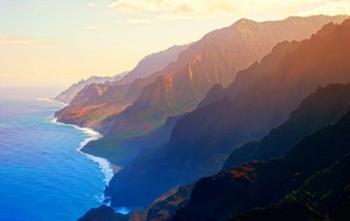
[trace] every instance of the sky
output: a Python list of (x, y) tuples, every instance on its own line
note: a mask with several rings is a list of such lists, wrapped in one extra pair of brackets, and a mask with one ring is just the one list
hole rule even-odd
[(97, 0), (0, 0), (0, 86), (39, 86), (66, 87), (74, 82), (92, 75), (111, 76), (133, 68), (141, 58), (148, 54), (162, 50), (174, 45), (185, 44), (198, 40), (205, 34), (215, 29), (230, 25), (240, 18), (247, 18), (259, 21), (281, 19), (294, 15), (305, 16), (319, 14), (350, 14), (350, 0), (246, 0)]

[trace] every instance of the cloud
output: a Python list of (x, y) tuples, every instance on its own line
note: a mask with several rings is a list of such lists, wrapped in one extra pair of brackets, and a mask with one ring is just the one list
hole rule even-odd
[(40, 41), (37, 39), (32, 39), (16, 37), (5, 35), (0, 35), (0, 45), (18, 44), (29, 44), (34, 43)]
[(93, 8), (95, 8), (96, 5), (92, 2), (89, 2), (88, 5), (88, 7)]
[(308, 15), (317, 13), (332, 14), (344, 14), (350, 12), (350, 0), (286, 0), (282, 1), (278, 0), (260, 1), (262, 0), (246, 0), (244, 1), (236, 0), (158, 0), (114, 0), (107, 6), (113, 8), (119, 13), (128, 16), (128, 20), (133, 19), (153, 21), (172, 20), (218, 18), (223, 17), (239, 18), (242, 17), (268, 19), (273, 15), (276, 18), (286, 17), (290, 15)]

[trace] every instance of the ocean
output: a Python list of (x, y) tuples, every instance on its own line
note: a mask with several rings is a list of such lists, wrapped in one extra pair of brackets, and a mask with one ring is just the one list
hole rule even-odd
[(22, 100), (0, 99), (0, 221), (75, 221), (91, 208), (99, 206), (103, 199), (103, 191), (112, 174), (111, 169), (106, 161), (79, 152), (80, 148), (89, 140), (96, 139), (99, 135), (93, 131), (55, 122), (53, 118), (54, 112), (62, 107), (62, 104), (45, 99), (28, 99)]

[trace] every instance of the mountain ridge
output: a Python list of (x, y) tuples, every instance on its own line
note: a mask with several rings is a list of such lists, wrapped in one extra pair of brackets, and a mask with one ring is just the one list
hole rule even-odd
[(250, 142), (234, 150), (224, 164), (224, 169), (228, 169), (232, 167), (238, 166), (245, 162), (253, 160), (265, 161), (281, 157), (302, 138), (320, 128), (329, 124), (336, 122), (350, 108), (350, 84), (343, 85), (341, 84), (332, 84), (325, 87), (320, 87), (313, 93), (304, 99), (296, 110), (291, 113), (287, 121), (273, 130), (261, 140), (257, 142)]

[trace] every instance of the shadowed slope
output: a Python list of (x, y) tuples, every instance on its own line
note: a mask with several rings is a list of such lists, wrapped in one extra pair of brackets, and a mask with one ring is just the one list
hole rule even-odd
[(283, 156), (287, 151), (304, 137), (321, 128), (337, 121), (349, 109), (350, 101), (350, 84), (345, 85), (337, 84), (333, 84), (323, 88), (318, 88), (317, 91), (312, 94), (302, 101), (300, 105), (296, 111), (292, 112), (287, 121), (280, 126), (273, 130), (259, 142), (251, 142), (233, 151), (229, 158), (225, 161), (224, 169), (228, 169), (231, 167), (239, 166), (244, 162), (252, 160), (258, 160), (265, 161)]
[[(348, 135), (350, 128), (350, 113), (348, 112), (335, 125), (326, 127), (305, 138), (298, 144), (288, 152), (284, 158), (271, 161), (267, 163), (253, 163), (247, 164), (240, 168), (233, 168), (220, 173), (212, 177), (204, 178), (197, 182), (191, 196), (190, 202), (183, 208), (178, 211), (174, 218), (174, 221), (187, 220), (185, 221), (198, 220), (226, 220), (243, 212), (250, 209), (267, 206), (273, 203), (278, 203), (289, 193), (302, 187), (304, 183), (308, 183), (307, 179), (317, 172), (330, 166), (350, 152), (350, 138)], [(334, 183), (342, 183), (347, 180), (336, 175), (337, 179)], [(320, 182), (314, 187), (318, 188), (325, 184), (325, 189), (327, 189), (327, 183)], [(321, 195), (322, 191), (315, 190)], [(336, 172), (342, 174), (342, 170)], [(339, 190), (344, 190), (344, 188), (339, 188)], [(337, 200), (334, 202), (341, 202)]]

